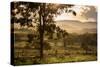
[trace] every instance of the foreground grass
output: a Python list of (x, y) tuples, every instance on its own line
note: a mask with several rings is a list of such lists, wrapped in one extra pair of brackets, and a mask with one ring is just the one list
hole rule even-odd
[(80, 55), (74, 56), (75, 55), (71, 56), (66, 56), (61, 58), (57, 57), (46, 57), (41, 61), (38, 59), (34, 60), (36, 61), (32, 60), (29, 60), (29, 59), (21, 61), (19, 60), (20, 61), (16, 61), (16, 65), (24, 65), (37, 64), (45, 64), (58, 63), (64, 63), (73, 62), (77, 62), (90, 61), (96, 61), (97, 59), (95, 55)]

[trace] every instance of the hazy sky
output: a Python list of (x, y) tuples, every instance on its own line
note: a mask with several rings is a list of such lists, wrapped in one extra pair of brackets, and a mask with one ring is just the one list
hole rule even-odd
[(71, 8), (68, 9), (70, 10), (71, 9), (75, 11), (77, 14), (75, 17), (72, 13), (65, 13), (65, 12), (60, 15), (56, 17), (55, 18), (56, 21), (63, 20), (77, 20), (82, 22), (86, 22), (91, 21), (92, 22), (96, 22), (97, 14), (97, 8), (93, 6), (81, 6), (77, 5), (79, 6), (74, 6)]

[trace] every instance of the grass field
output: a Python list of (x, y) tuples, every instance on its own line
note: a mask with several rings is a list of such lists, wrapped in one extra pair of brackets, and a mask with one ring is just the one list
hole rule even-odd
[[(28, 39), (27, 35), (29, 34), (31, 34), (24, 31), (24, 33), (20, 32), (16, 32), (18, 33), (15, 32), (15, 38), (14, 41), (15, 39), (14, 48), (14, 61), (15, 65), (35, 64), (42, 64), (57, 63), (73, 62), (88, 61), (93, 61), (97, 60), (96, 43), (95, 43), (92, 45), (89, 44), (85, 45), (85, 48), (88, 48), (86, 49), (84, 49), (84, 45), (83, 47), (80, 41), (80, 39), (77, 39), (75, 34), (75, 36), (70, 35), (68, 39), (67, 37), (66, 44), (66, 46), (63, 45), (63, 40), (62, 38), (58, 39), (47, 39), (47, 36), (45, 36), (44, 40), (45, 44), (44, 42), (44, 48), (43, 53), (44, 51), (44, 57), (42, 61), (40, 61), (40, 54), (39, 45), (40, 47), (39, 43), (39, 39), (34, 39), (30, 42), (28, 42), (29, 37)], [(88, 44), (88, 41), (87, 42)]]

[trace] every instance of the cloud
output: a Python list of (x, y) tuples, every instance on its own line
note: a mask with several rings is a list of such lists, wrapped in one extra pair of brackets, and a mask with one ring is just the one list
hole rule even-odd
[(85, 13), (84, 14), (85, 17), (89, 20), (90, 19), (94, 19), (96, 22), (97, 18), (97, 12), (95, 7), (93, 6), (89, 6), (90, 10)]
[(80, 21), (85, 22), (91, 21), (92, 22), (96, 22), (97, 20), (97, 11), (96, 7), (92, 6), (73, 6), (75, 7), (71, 8), (72, 9), (75, 11), (76, 11), (77, 15), (76, 17), (80, 19)]

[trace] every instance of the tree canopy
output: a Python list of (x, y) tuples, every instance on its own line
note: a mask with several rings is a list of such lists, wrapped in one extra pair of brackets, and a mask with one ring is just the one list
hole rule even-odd
[[(42, 11), (41, 9), (42, 14), (41, 12), (42, 15), (45, 19), (46, 24), (49, 24), (52, 23), (50, 24), (54, 23), (53, 17), (61, 14), (65, 8), (66, 13), (67, 12), (72, 12), (74, 16), (75, 14), (76, 16), (76, 12), (72, 10), (67, 10), (67, 8), (70, 8), (75, 5), (63, 4), (58, 4), (44, 3), (36, 3), (28, 2), (24, 2), (18, 1), (20, 2), (11, 2), (11, 19), (13, 22), (11, 23), (20, 23), (22, 27), (24, 25), (32, 26), (31, 22), (32, 24), (32, 22), (36, 23), (39, 22), (39, 12), (41, 7)], [(45, 4), (45, 6), (42, 5)]]

